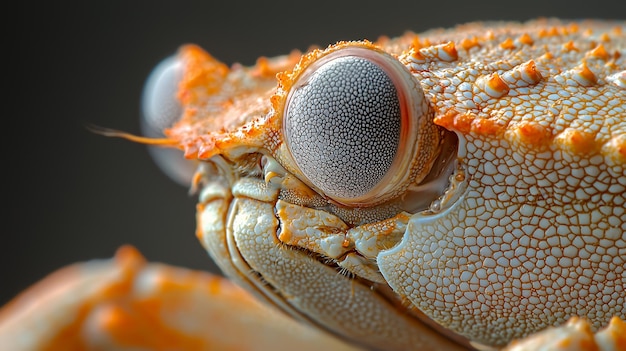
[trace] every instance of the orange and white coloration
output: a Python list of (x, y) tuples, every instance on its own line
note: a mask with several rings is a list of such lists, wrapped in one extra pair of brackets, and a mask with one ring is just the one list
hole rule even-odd
[[(359, 347), (382, 350), (479, 349), (541, 350), (626, 350), (626, 134), (626, 25), (622, 22), (565, 22), (542, 20), (522, 24), (508, 23), (472, 24), (393, 39), (338, 43), (326, 49), (261, 60), (253, 67), (226, 66), (195, 46), (183, 46), (175, 60), (181, 69), (177, 93), (181, 117), (160, 139), (147, 142), (180, 148), (199, 165), (191, 184), (199, 193), (197, 236), (227, 276), (262, 300), (309, 325), (325, 331)], [(130, 334), (100, 333), (117, 320), (129, 324), (120, 306), (93, 308), (114, 299), (134, 308), (152, 279), (205, 292), (207, 282), (192, 282), (165, 272), (133, 280), (134, 289), (106, 287), (85, 292), (83, 300), (60, 306), (73, 313), (54, 312), (47, 320), (29, 315), (20, 299), (0, 311), (0, 338), (9, 338), (9, 330), (36, 333), (35, 340), (65, 340), (71, 337), (110, 342), (139, 342)], [(178, 316), (209, 325), (204, 327), (161, 314), (156, 325), (136, 323), (140, 328), (154, 328), (162, 339), (146, 344), (148, 348), (198, 348), (204, 333), (212, 321), (199, 315), (219, 306), (198, 309), (185, 305)], [(252, 338), (268, 335), (233, 320), (227, 325)], [(340, 348), (337, 340), (320, 334), (317, 347)], [(235, 302), (246, 297), (206, 291), (209, 301), (217, 294)], [(158, 290), (153, 305), (164, 306), (168, 292)], [(276, 333), (276, 345), (283, 346), (285, 334), (278, 327), (266, 333)], [(246, 306), (233, 304), (232, 313), (245, 315)], [(190, 343), (172, 344), (175, 334)], [(149, 314), (159, 307), (138, 309)], [(250, 348), (264, 349), (259, 342)]]
[(66, 267), (52, 274), (13, 300), (0, 311), (0, 345), (2, 350), (240, 350), (264, 350), (273, 348), (279, 335), (282, 349), (318, 350), (318, 346), (333, 350), (357, 350), (315, 330), (296, 323), (281, 314), (262, 305), (228, 280), (202, 272), (197, 272), (156, 263), (148, 263), (133, 247), (125, 246), (120, 248), (113, 259), (93, 261)]

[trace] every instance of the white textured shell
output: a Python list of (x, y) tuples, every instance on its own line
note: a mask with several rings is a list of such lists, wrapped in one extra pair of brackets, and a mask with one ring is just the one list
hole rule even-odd
[[(394, 290), (440, 324), (480, 343), (499, 344), (546, 327), (563, 323), (572, 316), (587, 316), (595, 329), (607, 325), (612, 316), (626, 316), (626, 173), (624, 148), (626, 141), (626, 90), (623, 85), (626, 65), (626, 42), (622, 23), (601, 28), (580, 26), (550, 27), (509, 26), (487, 30), (470, 27), (449, 39), (460, 43), (455, 60), (441, 59), (437, 46), (423, 48), (403, 57), (438, 110), (435, 122), (457, 132), (461, 140), (458, 154), (465, 176), (459, 199), (439, 213), (417, 214), (412, 218), (401, 244), (377, 257), (381, 271)], [(445, 38), (447, 33), (440, 33), (435, 38)]]
[[(285, 148), (280, 121), (284, 100), (300, 71), (325, 54), (322, 50), (305, 55), (292, 71), (280, 74), (278, 87), (254, 75), (260, 65), (248, 71), (237, 69), (221, 75), (222, 92), (186, 105), (186, 118), (170, 132), (190, 156), (209, 161), (202, 171), (204, 185), (198, 223), (201, 240), (226, 273), (273, 304), (303, 320), (370, 347), (400, 349), (440, 346), (456, 347), (431, 334), (420, 322), (434, 323), (474, 344), (499, 346), (577, 316), (589, 319), (594, 330), (606, 325), (613, 315), (626, 320), (626, 108), (626, 44), (624, 23), (536, 21), (525, 24), (474, 24), (376, 43), (378, 48), (398, 57), (424, 92), (431, 127), (456, 134), (459, 142), (453, 185), (432, 209), (405, 214), (399, 208), (407, 193), (393, 194), (392, 199), (371, 208), (352, 208), (331, 202), (324, 194), (306, 185), (283, 152)], [(294, 59), (280, 58), (271, 63), (284, 69)], [(337, 274), (337, 266), (359, 279)], [(406, 192), (420, 187), (413, 183)]]

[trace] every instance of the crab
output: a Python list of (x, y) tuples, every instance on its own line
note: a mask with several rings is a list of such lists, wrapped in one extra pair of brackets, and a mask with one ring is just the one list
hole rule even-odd
[(145, 91), (146, 137), (108, 131), (99, 132), (162, 147), (153, 154), (171, 176), (188, 183), (198, 196), (196, 236), (225, 274), (246, 292), (219, 277), (146, 261), (133, 247), (122, 247), (113, 260), (88, 262), (62, 269), (28, 290), (0, 310), (0, 340), (11, 349), (304, 349), (449, 350), (626, 349), (626, 46), (624, 22), (538, 20), (526, 23), (474, 23), (450, 29), (369, 41), (340, 42), (325, 48), (268, 59), (260, 58), (254, 67), (227, 66), (199, 48), (188, 44), (157, 68)]

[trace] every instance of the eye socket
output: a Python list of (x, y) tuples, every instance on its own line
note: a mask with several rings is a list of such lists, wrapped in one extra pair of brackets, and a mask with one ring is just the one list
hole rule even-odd
[(417, 119), (422, 113), (415, 105), (422, 107), (423, 93), (406, 68), (394, 58), (384, 53), (361, 47), (347, 47), (326, 55), (308, 67), (292, 87), (287, 99), (283, 116), (283, 125), (287, 146), (298, 168), (311, 184), (336, 201), (347, 204), (369, 204), (378, 200), (401, 185), (402, 176), (394, 173), (409, 172), (412, 156), (410, 144), (415, 141)]
[[(184, 71), (184, 63), (175, 56), (170, 56), (159, 63), (153, 70), (147, 80), (144, 87), (141, 100), (141, 129), (143, 134), (148, 137), (159, 138), (164, 137), (163, 130), (170, 127), (179, 120), (182, 114), (182, 108), (176, 96)], [(188, 186), (196, 169), (196, 164), (184, 158), (182, 152), (176, 149), (168, 149), (150, 146), (147, 148), (154, 161), (165, 174), (180, 184)]]

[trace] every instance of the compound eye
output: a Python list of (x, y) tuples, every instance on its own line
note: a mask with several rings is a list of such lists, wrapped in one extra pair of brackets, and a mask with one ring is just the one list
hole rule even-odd
[[(160, 138), (164, 136), (163, 130), (170, 127), (179, 120), (182, 114), (182, 108), (176, 96), (184, 71), (184, 63), (174, 55), (165, 59), (154, 68), (147, 80), (144, 87), (141, 103), (141, 128), (144, 135), (149, 137)], [(160, 169), (172, 179), (185, 186), (189, 185), (196, 168), (196, 164), (185, 159), (180, 150), (149, 146), (149, 152)]]
[(296, 164), (308, 181), (328, 196), (341, 203), (352, 204), (358, 203), (365, 204), (370, 203), (390, 188), (385, 183), (393, 178), (392, 172), (398, 171), (409, 162), (411, 157), (403, 154), (406, 150), (405, 144), (411, 141), (410, 131), (415, 123), (409, 105), (411, 83), (406, 83), (406, 79), (413, 79), (408, 71), (394, 58), (384, 53), (361, 47), (348, 47), (329, 54), (313, 64), (301, 75), (289, 94), (284, 115), (284, 127), (287, 145)]

